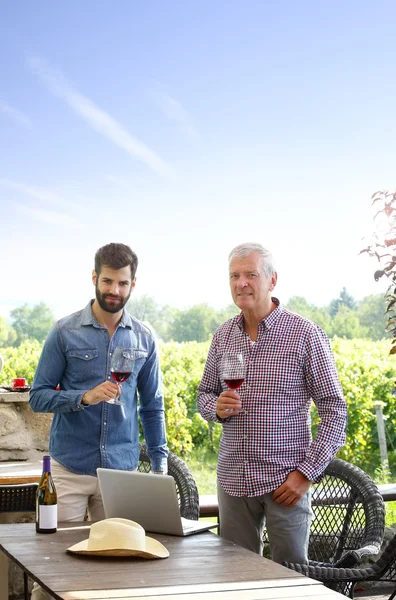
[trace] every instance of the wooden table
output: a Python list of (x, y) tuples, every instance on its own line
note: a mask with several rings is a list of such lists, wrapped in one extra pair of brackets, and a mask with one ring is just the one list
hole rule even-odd
[(0, 484), (9, 485), (39, 482), (42, 474), (42, 461), (8, 461), (6, 462), (0, 462)]
[(90, 527), (85, 523), (64, 523), (59, 526), (57, 533), (48, 535), (36, 534), (34, 524), (22, 524), (0, 525), (0, 600), (8, 598), (6, 568), (7, 558), (18, 565), (57, 600), (188, 600), (271, 600), (277, 598), (285, 600), (300, 598), (311, 600), (342, 600), (343, 596), (324, 587), (321, 583), (301, 575), (223, 539), (209, 532), (183, 537), (151, 534), (167, 547), (171, 557), (161, 560), (147, 560), (135, 558), (119, 558), (91, 557), (70, 554), (65, 551), (70, 546), (88, 537)]

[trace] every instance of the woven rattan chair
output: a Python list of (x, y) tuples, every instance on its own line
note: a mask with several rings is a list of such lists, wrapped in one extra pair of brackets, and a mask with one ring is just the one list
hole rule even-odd
[(350, 597), (353, 598), (353, 591), (356, 583), (373, 582), (381, 580), (382, 583), (392, 583), (395, 587), (394, 591), (390, 594), (388, 600), (393, 600), (396, 595), (396, 535), (392, 537), (377, 560), (370, 564), (363, 564), (353, 568), (334, 568), (332, 577), (336, 578), (340, 588), (346, 584)]
[(340, 459), (334, 459), (326, 468), (323, 480), (312, 487), (312, 507), (314, 515), (312, 522), (309, 543), (309, 564), (305, 565), (290, 563), (283, 563), (288, 567), (312, 578), (323, 582), (326, 586), (352, 598), (356, 579), (352, 574), (353, 568), (370, 556), (375, 556), (380, 550), (385, 528), (385, 509), (383, 499), (376, 485), (366, 473), (357, 467)]
[[(198, 520), (200, 511), (199, 506), (199, 495), (197, 486), (193, 477), (186, 463), (172, 452), (169, 452), (168, 459), (168, 474), (172, 476), (175, 481), (181, 516), (188, 519)], [(141, 444), (140, 449), (140, 457), (138, 467), (138, 471), (147, 473), (151, 471), (151, 461), (148, 455), (145, 444)]]
[(35, 512), (36, 508), (36, 495), (38, 484), (36, 483), (29, 484), (0, 485), (0, 512)]
[[(0, 513), (9, 512), (35, 512), (36, 508), (36, 495), (38, 484), (36, 483), (32, 483), (30, 484), (0, 485)], [(24, 598), (27, 600), (29, 596), (28, 587), (28, 579), (25, 571), (23, 574), (24, 584)]]

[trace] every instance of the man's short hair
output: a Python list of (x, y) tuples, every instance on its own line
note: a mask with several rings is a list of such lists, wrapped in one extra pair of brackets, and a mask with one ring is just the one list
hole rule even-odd
[(228, 258), (229, 262), (235, 257), (240, 258), (245, 258), (254, 252), (258, 252), (262, 258), (263, 270), (266, 276), (267, 277), (271, 277), (275, 270), (273, 259), (271, 252), (260, 244), (256, 243), (242, 243), (233, 248), (230, 253)]
[(131, 278), (134, 279), (138, 264), (138, 260), (137, 255), (133, 252), (129, 246), (121, 243), (110, 243), (98, 249), (95, 255), (95, 271), (98, 276), (100, 274), (102, 266), (106, 266), (116, 270), (123, 268), (129, 265), (131, 268)]

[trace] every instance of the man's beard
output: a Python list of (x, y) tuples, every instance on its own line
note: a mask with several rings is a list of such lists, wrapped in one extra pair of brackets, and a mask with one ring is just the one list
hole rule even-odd
[[(120, 296), (116, 296), (109, 294), (102, 294), (99, 290), (97, 284), (95, 287), (96, 294), (96, 298), (101, 309), (106, 312), (114, 314), (122, 310), (127, 303), (131, 295), (132, 289), (129, 294), (126, 298), (121, 298)], [(108, 296), (115, 299), (119, 302), (109, 304), (107, 301)]]

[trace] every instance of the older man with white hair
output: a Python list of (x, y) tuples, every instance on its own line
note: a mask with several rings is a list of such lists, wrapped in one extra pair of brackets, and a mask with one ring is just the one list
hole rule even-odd
[[(221, 422), (223, 428), (217, 469), (220, 533), (223, 537), (260, 554), (263, 550), (262, 533), (266, 524), (273, 561), (306, 563), (311, 511), (310, 486), (320, 476), (345, 441), (347, 410), (329, 341), (325, 333), (314, 323), (283, 308), (273, 293), (277, 280), (271, 253), (259, 244), (248, 243), (234, 247), (229, 256), (229, 280), (233, 300), (241, 312), (220, 326), (213, 337), (199, 389), (198, 406), (204, 420)], [(229, 353), (243, 355), (246, 368), (244, 380), (238, 391), (227, 388), (221, 368), (223, 356)], [(320, 421), (315, 439), (311, 437), (310, 412), (312, 399), (317, 407)]]

